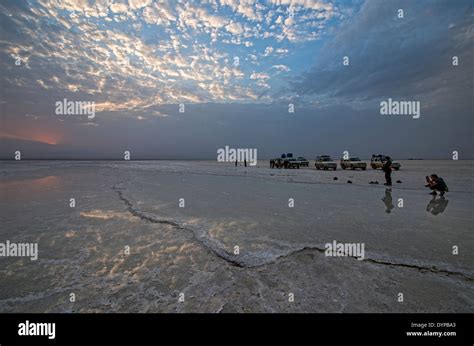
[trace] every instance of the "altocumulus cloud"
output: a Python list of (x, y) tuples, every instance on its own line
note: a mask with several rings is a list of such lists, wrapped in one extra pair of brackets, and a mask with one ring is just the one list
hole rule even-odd
[[(12, 150), (23, 149), (35, 157), (119, 157), (123, 146), (140, 153), (142, 158), (211, 158), (223, 143), (236, 147), (256, 147), (262, 159), (289, 150), (310, 157), (318, 152), (338, 156), (342, 150), (350, 149), (361, 156), (368, 156), (376, 149), (400, 157), (418, 156), (444, 158), (453, 147), (472, 157), (472, 104), (471, 100), (473, 47), (472, 3), (468, 1), (323, 1), (275, 0), (263, 2), (226, 0), (181, 2), (140, 0), (116, 1), (7, 1), (0, 2), (0, 55), (1, 77), (0, 109), (2, 113), (1, 157), (10, 157)], [(415, 121), (382, 118), (379, 113), (379, 101), (389, 98), (421, 101), (421, 118)], [(54, 117), (54, 102), (64, 99), (96, 102), (96, 119)], [(387, 141), (387, 132), (402, 133), (402, 140)], [(289, 117), (287, 103), (294, 103), (296, 112)], [(186, 104), (186, 114), (177, 112), (179, 103)], [(459, 66), (452, 67), (452, 56), (459, 56)], [(441, 133), (443, 141), (436, 141), (432, 133)], [(397, 18), (398, 9), (404, 9), (404, 19)], [(348, 67), (341, 64), (344, 56), (350, 58)], [(341, 137), (341, 130), (351, 128)]]

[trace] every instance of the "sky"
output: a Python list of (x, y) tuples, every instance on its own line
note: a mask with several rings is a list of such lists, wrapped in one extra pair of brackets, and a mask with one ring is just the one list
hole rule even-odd
[[(442, 1), (369, 1), (279, 0), (257, 1), (216, 0), (202, 1), (100, 0), (36, 1), (2, 0), (0, 6), (0, 159), (13, 159), (15, 151), (21, 151), (23, 159), (122, 159), (124, 151), (130, 151), (132, 159), (216, 159), (218, 148), (256, 148), (259, 158), (279, 157), (281, 153), (290, 152), (312, 159), (325, 153), (339, 159), (344, 151), (366, 159), (373, 154), (385, 154), (397, 158), (452, 159), (452, 151), (458, 151), (460, 159), (474, 159), (473, 140), (474, 14), (472, 0)], [(382, 115), (379, 103), (387, 100), (419, 102), (421, 111), (418, 120), (409, 114)], [(65, 100), (75, 102), (94, 102), (95, 116), (91, 118), (84, 114), (57, 114), (56, 104)]]

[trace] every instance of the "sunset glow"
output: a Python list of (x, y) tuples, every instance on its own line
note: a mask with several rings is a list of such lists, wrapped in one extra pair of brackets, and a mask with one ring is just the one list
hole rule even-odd
[(0, 132), (0, 138), (7, 139), (15, 139), (29, 141), (33, 141), (42, 143), (50, 145), (56, 145), (59, 143), (62, 136), (58, 134), (45, 133), (33, 134), (13, 134), (2, 132)]

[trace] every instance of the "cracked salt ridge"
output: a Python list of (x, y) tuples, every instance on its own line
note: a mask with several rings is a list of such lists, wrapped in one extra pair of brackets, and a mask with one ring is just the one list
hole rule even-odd
[(240, 267), (253, 267), (265, 264), (268, 262), (261, 259), (258, 261), (246, 258), (241, 255), (234, 255), (226, 251), (224, 245), (217, 241), (213, 241), (207, 236), (205, 231), (197, 227), (192, 229), (181, 226), (178, 222), (161, 219), (149, 213), (140, 211), (134, 208), (132, 203), (123, 194), (121, 190), (116, 187), (116, 185), (111, 188), (117, 192), (118, 196), (125, 204), (131, 214), (143, 220), (154, 223), (169, 225), (181, 230), (185, 230), (191, 232), (198, 241), (201, 244), (209, 251), (221, 258), (234, 265)]
[[(165, 220), (157, 217), (150, 213), (140, 211), (134, 207), (132, 202), (124, 196), (121, 188), (116, 188), (120, 183), (111, 188), (118, 193), (119, 197), (125, 204), (131, 214), (145, 221), (173, 226), (177, 229), (184, 230), (191, 232), (198, 241), (201, 244), (209, 251), (217, 256), (238, 267), (245, 268), (252, 268), (274, 263), (281, 258), (283, 258), (307, 251), (316, 251), (321, 253), (325, 253), (325, 248), (321, 246), (304, 246), (294, 249), (289, 249), (285, 252), (276, 255), (268, 253), (259, 253), (259, 256), (251, 255), (235, 255), (227, 251), (222, 243), (211, 239), (207, 236), (207, 232), (201, 228), (197, 227), (193, 229), (181, 226), (178, 221)], [(374, 264), (413, 269), (423, 272), (459, 277), (467, 281), (474, 281), (474, 278), (468, 274), (461, 271), (457, 271), (439, 268), (435, 266), (429, 267), (417, 264), (410, 263), (396, 262), (386, 259), (380, 258), (367, 258), (360, 260), (355, 257), (347, 256), (352, 258), (357, 261), (373, 263)]]

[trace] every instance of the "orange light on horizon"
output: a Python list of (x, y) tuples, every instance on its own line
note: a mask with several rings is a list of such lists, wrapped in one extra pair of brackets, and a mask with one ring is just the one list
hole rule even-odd
[(60, 140), (59, 136), (56, 136), (48, 134), (43, 134), (32, 137), (32, 140), (44, 143), (51, 145), (56, 145), (58, 144)]
[(13, 139), (32, 141), (38, 142), (50, 145), (57, 145), (60, 141), (62, 137), (61, 135), (57, 134), (53, 134), (49, 133), (49, 134), (44, 133), (36, 134), (14, 135), (8, 133), (0, 132), (0, 138)]

